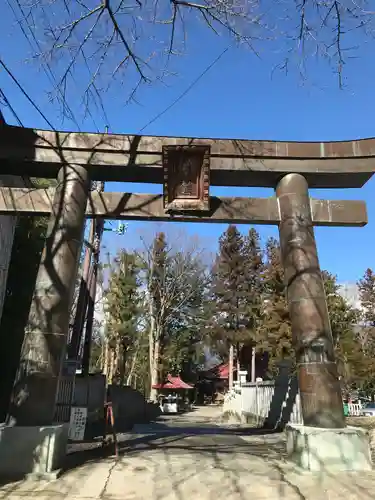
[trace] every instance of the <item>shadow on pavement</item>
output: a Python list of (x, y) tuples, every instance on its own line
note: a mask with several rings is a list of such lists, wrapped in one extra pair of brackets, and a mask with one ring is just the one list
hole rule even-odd
[[(254, 453), (253, 447), (240, 437), (245, 436), (256, 436), (260, 437), (275, 434), (280, 434), (281, 449), (286, 447), (280, 433), (273, 430), (254, 428), (231, 428), (218, 426), (210, 424), (188, 425), (184, 423), (179, 424), (178, 419), (173, 421), (173, 426), (165, 423), (157, 422), (145, 425), (144, 424), (136, 425), (132, 432), (118, 435), (118, 445), (119, 455), (143, 452), (147, 450), (163, 448), (164, 449), (173, 448), (174, 453), (190, 452), (211, 453), (214, 449), (219, 453), (233, 453), (237, 452)], [(103, 448), (100, 443), (88, 443), (70, 446), (70, 451), (66, 456), (63, 473), (91, 462), (105, 459), (114, 455), (114, 446), (112, 442)], [(262, 455), (270, 445), (266, 444), (262, 450)], [(209, 440), (210, 444), (204, 443)]]

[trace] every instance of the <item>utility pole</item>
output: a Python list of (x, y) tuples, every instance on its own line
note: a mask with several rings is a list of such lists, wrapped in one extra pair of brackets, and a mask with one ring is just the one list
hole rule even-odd
[(95, 306), (97, 283), (99, 268), (100, 247), (104, 228), (104, 220), (95, 220), (93, 225), (95, 234), (94, 241), (94, 246), (93, 259), (90, 271), (89, 288), (87, 309), (87, 313), (84, 344), (83, 348), (82, 365), (82, 373), (85, 377), (89, 374), (90, 358), (91, 348)]
[(71, 360), (77, 361), (82, 338), (83, 329), (84, 325), (88, 299), (90, 274), (90, 267), (95, 239), (95, 232), (94, 219), (90, 223), (89, 237), (86, 244), (82, 274), (78, 295), (75, 315), (70, 343), (68, 349), (68, 359)]
[[(105, 221), (102, 219), (93, 219), (91, 225), (89, 243), (91, 249), (88, 269), (85, 269), (87, 278), (86, 282), (87, 284), (85, 291), (85, 308), (83, 314), (83, 319), (79, 339), (78, 350), (81, 342), (84, 322), (86, 316), (86, 323), (82, 359), (82, 374), (87, 377), (89, 373), (91, 349), (96, 297), (97, 283), (99, 269), (100, 253), (101, 244), (104, 231), (114, 231), (110, 228), (105, 228)], [(94, 188), (99, 193), (104, 191), (105, 184), (101, 181), (95, 181)], [(117, 230), (113, 230), (118, 234), (124, 234), (126, 228), (124, 224), (119, 224)], [(108, 133), (108, 126), (105, 126), (105, 133)]]

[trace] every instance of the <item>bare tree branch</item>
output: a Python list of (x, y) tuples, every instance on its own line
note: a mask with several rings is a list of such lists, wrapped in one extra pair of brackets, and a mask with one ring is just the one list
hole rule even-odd
[[(275, 67), (286, 72), (295, 65), (303, 78), (307, 77), (310, 59), (319, 57), (333, 67), (338, 76), (339, 85), (343, 86), (344, 67), (353, 52), (359, 53), (367, 41), (373, 39), (375, 15), (370, 0), (276, 0), (271, 4), (262, 0), (208, 0), (196, 1), (174, 0), (163, 2), (156, 0), (136, 0), (129, 2), (122, 0), (27, 0), (8, 0), (15, 2), (22, 11), (20, 26), (32, 32), (39, 45), (46, 47), (43, 53), (39, 51), (34, 55), (55, 64), (55, 70), (58, 75), (55, 92), (62, 95), (61, 104), (67, 103), (71, 91), (70, 80), (78, 74), (83, 105), (89, 110), (92, 101), (96, 101), (102, 113), (106, 111), (101, 100), (103, 93), (108, 92), (115, 85), (117, 76), (125, 87), (124, 103), (134, 99), (139, 88), (144, 84), (163, 81), (168, 74), (173, 74), (173, 59), (183, 53), (186, 47), (186, 30), (194, 30), (194, 25), (203, 22), (214, 36), (220, 35), (248, 47), (257, 55), (266, 50), (275, 51), (280, 61)], [(82, 61), (87, 75), (83, 76)]]

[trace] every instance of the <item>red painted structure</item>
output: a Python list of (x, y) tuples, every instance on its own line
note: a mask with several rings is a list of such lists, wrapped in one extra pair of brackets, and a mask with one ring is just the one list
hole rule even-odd
[(166, 390), (164, 389), (173, 390), (191, 390), (195, 387), (191, 385), (186, 383), (178, 376), (167, 375), (167, 380), (165, 383), (161, 384), (156, 384), (152, 386), (153, 389)]

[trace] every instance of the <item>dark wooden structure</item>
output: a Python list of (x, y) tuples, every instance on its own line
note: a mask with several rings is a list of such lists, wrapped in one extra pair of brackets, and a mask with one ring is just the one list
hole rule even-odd
[[(314, 235), (313, 225), (338, 226), (364, 226), (367, 222), (366, 205), (361, 201), (335, 201), (310, 199), (308, 188), (360, 188), (369, 180), (375, 169), (375, 139), (342, 142), (310, 143), (160, 137), (54, 132), (27, 129), (2, 125), (0, 132), (0, 174), (53, 178), (58, 178), (59, 185), (56, 191), (28, 189), (0, 188), (0, 214), (51, 214), (51, 221), (37, 280), (28, 329), (21, 354), (20, 369), (14, 388), (11, 412), (17, 423), (24, 425), (48, 425), (51, 421), (55, 404), (57, 383), (66, 346), (69, 313), (85, 216), (105, 218), (210, 222), (225, 222), (278, 225), (286, 279), (287, 295), (296, 350), (302, 406), (305, 424), (318, 427), (335, 428), (345, 427), (341, 394), (333, 352), (332, 337)], [(89, 193), (88, 186), (91, 180), (154, 183), (163, 185), (163, 195), (145, 195), (113, 193)], [(268, 198), (218, 198), (209, 196), (209, 185), (270, 187), (275, 189), (275, 195)], [(30, 336), (39, 341), (29, 343)]]

